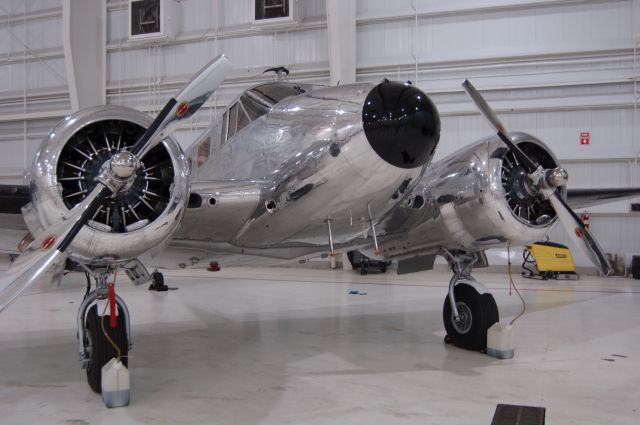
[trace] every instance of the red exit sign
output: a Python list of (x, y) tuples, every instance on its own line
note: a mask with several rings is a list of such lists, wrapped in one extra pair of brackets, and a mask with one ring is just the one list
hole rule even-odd
[(590, 143), (590, 132), (581, 132), (580, 135), (580, 145), (589, 145)]

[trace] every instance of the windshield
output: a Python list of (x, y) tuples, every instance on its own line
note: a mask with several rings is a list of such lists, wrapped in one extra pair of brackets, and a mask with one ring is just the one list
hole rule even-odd
[(305, 93), (310, 88), (303, 85), (284, 82), (278, 82), (274, 83), (267, 83), (251, 88), (241, 95), (237, 102), (232, 105), (224, 115), (223, 120), (223, 130), (221, 136), (221, 144), (243, 129), (247, 125), (270, 111), (273, 106), (285, 98)]
[(271, 111), (274, 105), (287, 97), (294, 96), (311, 91), (314, 86), (307, 84), (297, 84), (285, 82), (272, 82), (259, 85), (245, 91), (225, 112), (222, 118), (213, 125), (207, 135), (195, 144), (194, 165), (198, 168), (204, 165), (214, 150), (218, 149), (228, 140), (251, 123)]

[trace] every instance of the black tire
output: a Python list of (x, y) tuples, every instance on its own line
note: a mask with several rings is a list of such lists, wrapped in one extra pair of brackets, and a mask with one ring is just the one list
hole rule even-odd
[(555, 277), (555, 272), (551, 271), (546, 271), (545, 270), (544, 275), (545, 280), (554, 279)]
[[(97, 308), (94, 304), (88, 311), (85, 323), (86, 334), (89, 342), (89, 352), (90, 356), (88, 368), (86, 370), (87, 380), (92, 390), (97, 393), (101, 393), (101, 371), (103, 366), (114, 357), (118, 355), (115, 349), (105, 337), (101, 328), (100, 318), (97, 314)], [(117, 324), (115, 328), (109, 327), (109, 317), (105, 315), (105, 329), (113, 341), (117, 344), (121, 351), (121, 361), (126, 367), (128, 364), (128, 341), (124, 317), (121, 313), (117, 318)]]
[(461, 283), (455, 286), (454, 291), (459, 312), (463, 318), (470, 316), (470, 320), (462, 320), (469, 325), (468, 329), (461, 331), (460, 326), (455, 326), (453, 322), (452, 311), (448, 294), (445, 300), (443, 308), (443, 318), (445, 329), (452, 342), (457, 346), (464, 349), (476, 351), (486, 351), (487, 329), (500, 320), (496, 303), (492, 295), (487, 293), (483, 294), (479, 294), (473, 286), (463, 283)]
[(155, 287), (163, 286), (164, 284), (164, 278), (162, 273), (156, 271), (151, 274), (152, 282)]

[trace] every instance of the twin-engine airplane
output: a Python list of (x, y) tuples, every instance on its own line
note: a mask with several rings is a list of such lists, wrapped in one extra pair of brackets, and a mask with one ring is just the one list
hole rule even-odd
[[(3, 205), (27, 193), (20, 211), (29, 232), (20, 245), (21, 253), (0, 280), (0, 311), (31, 285), (63, 267), (69, 258), (94, 278), (96, 289), (87, 294), (78, 311), (79, 353), (91, 387), (100, 392), (100, 369), (115, 354), (100, 329), (96, 302), (108, 298), (107, 278), (121, 266), (134, 281), (150, 276), (137, 257), (162, 248), (184, 247), (289, 260), (356, 249), (389, 260), (398, 260), (400, 269), (429, 269), (436, 255), (445, 256), (453, 271), (442, 315), (449, 340), (464, 349), (483, 350), (488, 328), (499, 319), (496, 303), (485, 287), (471, 276), (472, 266), (486, 264), (485, 249), (510, 244), (521, 245), (543, 239), (558, 220), (604, 276), (612, 270), (601, 248), (566, 202), (567, 174), (550, 151), (539, 139), (525, 133), (509, 133), (468, 80), (462, 86), (497, 132), (435, 163), (432, 159), (440, 138), (440, 120), (436, 107), (426, 94), (409, 83), (385, 81), (326, 88), (282, 81), (261, 84), (246, 90), (185, 154), (171, 135), (181, 121), (193, 115), (225, 78), (232, 65), (223, 54), (204, 68), (167, 104), (154, 121), (142, 113), (122, 106), (102, 106), (79, 111), (63, 119), (43, 141), (32, 166), (29, 187), (2, 188)], [(125, 356), (131, 345), (129, 315), (124, 301), (116, 296), (121, 318), (109, 333)], [(603, 192), (582, 191), (578, 199), (584, 206)], [(614, 196), (637, 196), (640, 190), (619, 190)]]

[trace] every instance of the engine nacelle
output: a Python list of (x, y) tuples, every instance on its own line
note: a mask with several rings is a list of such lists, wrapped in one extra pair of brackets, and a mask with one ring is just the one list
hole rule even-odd
[[(71, 258), (82, 263), (98, 265), (129, 261), (167, 241), (178, 228), (189, 197), (188, 163), (178, 143), (172, 138), (167, 138), (141, 158), (142, 164), (130, 188), (107, 199), (74, 240), (69, 249)], [(104, 163), (114, 154), (135, 143), (152, 121), (149, 116), (130, 108), (111, 105), (85, 109), (64, 118), (49, 134), (42, 143), (33, 163), (30, 180), (32, 202), (23, 208), (25, 221), (32, 234), (39, 235), (87, 196), (96, 185), (95, 179)]]
[[(474, 251), (503, 245), (509, 240), (514, 246), (542, 239), (547, 236), (552, 225), (557, 221), (556, 214), (549, 201), (527, 192), (525, 179), (527, 174), (520, 166), (513, 153), (494, 135), (438, 162), (423, 175), (414, 190), (405, 199), (405, 203), (394, 210), (385, 230), (388, 236), (382, 244), (382, 254), (390, 258), (408, 258), (418, 254), (436, 253), (443, 247)], [(546, 169), (558, 167), (558, 161), (548, 148), (538, 139), (525, 133), (512, 133), (512, 140), (530, 157)], [(565, 187), (559, 187), (560, 192), (564, 195)], [(393, 255), (396, 248), (402, 255)]]

